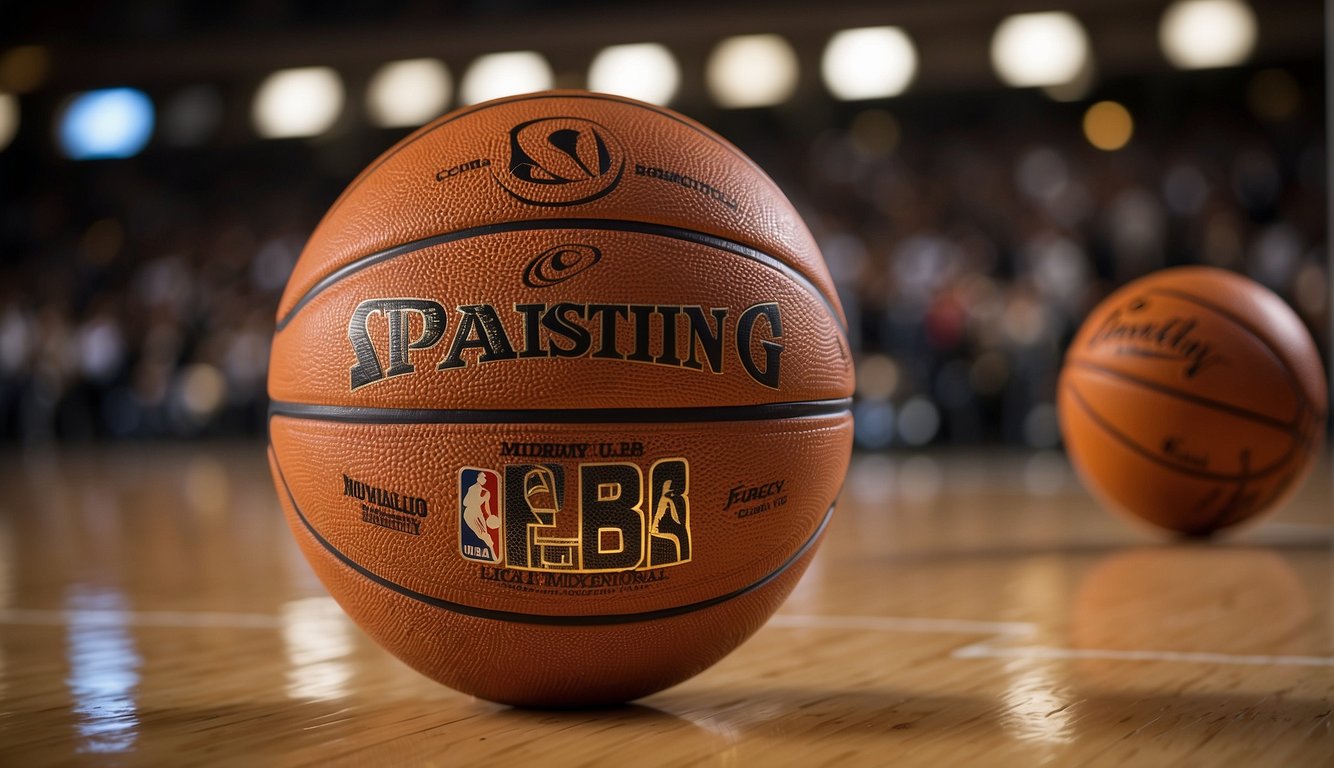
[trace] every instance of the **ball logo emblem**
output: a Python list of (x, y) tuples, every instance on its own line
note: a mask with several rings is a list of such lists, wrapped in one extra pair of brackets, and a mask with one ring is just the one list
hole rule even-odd
[(602, 256), (601, 250), (591, 245), (575, 244), (565, 244), (555, 246), (539, 254), (526, 267), (523, 276), (523, 282), (530, 287), (537, 288), (547, 287), (565, 281), (598, 263)]
[(590, 120), (570, 117), (551, 117), (527, 121), (514, 126), (508, 133), (507, 162), (492, 171), (494, 179), (511, 196), (528, 204), (546, 207), (561, 207), (586, 203), (608, 194), (619, 184), (624, 172), (626, 161), (624, 149), (617, 138), (603, 126)]

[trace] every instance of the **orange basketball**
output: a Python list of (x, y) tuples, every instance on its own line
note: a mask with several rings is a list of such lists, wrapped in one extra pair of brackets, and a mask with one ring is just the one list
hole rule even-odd
[(1069, 346), (1061, 374), (1058, 401), (1061, 428), (1071, 460), (1088, 487), (1110, 505), (1162, 527), (1187, 534), (1206, 534), (1241, 522), (1276, 506), (1304, 475), (1323, 435), (1326, 407), (1326, 381), (1316, 346), (1298, 317), (1278, 296), (1247, 278), (1215, 268), (1187, 267), (1162, 270), (1124, 286), (1095, 308)]
[(761, 626), (796, 584), (821, 540), (850, 458), (853, 375), (842, 310), (813, 238), (780, 190), (751, 160), (707, 128), (669, 110), (621, 98), (581, 92), (545, 92), (473, 105), (437, 119), (387, 151), (350, 184), (313, 233), (281, 299), (271, 361), (270, 463), (281, 503), (301, 549), (330, 592), (365, 631), (406, 663), (457, 690), (500, 702), (538, 706), (592, 705), (634, 699), (684, 680), (716, 662)]

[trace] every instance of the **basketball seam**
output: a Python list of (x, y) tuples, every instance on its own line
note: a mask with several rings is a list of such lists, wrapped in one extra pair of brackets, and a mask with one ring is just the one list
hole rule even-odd
[(817, 545), (832, 517), (834, 505), (830, 506), (816, 529), (791, 556), (775, 569), (758, 580), (728, 593), (681, 606), (627, 614), (596, 614), (562, 615), (532, 614), (481, 608), (438, 598), (418, 592), (379, 575), (349, 557), (321, 535), (302, 512), (287, 481), (274, 447), (270, 442), (269, 452), (281, 483), (294, 512), (304, 527), (319, 544), (339, 561), (367, 579), (401, 595), (433, 607), (472, 617), (526, 624), (565, 626), (600, 626), (639, 623), (680, 616), (720, 605), (764, 587), (785, 573)]
[(1307, 411), (1305, 402), (1300, 403), (1296, 422), (1290, 423), (1245, 408), (1187, 392), (1081, 358), (1075, 358), (1067, 363), (1068, 365), (1096, 372), (1115, 378), (1119, 378), (1151, 390), (1167, 395), (1204, 407), (1254, 422), (1260, 425), (1282, 432), (1295, 440), (1300, 440), (1303, 436), (1300, 419)]
[(736, 255), (767, 267), (785, 276), (819, 299), (840, 335), (846, 329), (830, 298), (803, 274), (780, 259), (754, 247), (716, 235), (680, 227), (629, 220), (612, 219), (556, 218), (524, 220), (483, 225), (435, 235), (401, 244), (357, 258), (326, 275), (310, 287), (276, 323), (275, 332), (281, 332), (307, 304), (324, 291), (361, 270), (398, 257), (436, 246), (489, 235), (516, 232), (556, 230), (561, 229), (629, 232), (686, 241)]
[(833, 416), (849, 413), (851, 397), (825, 400), (797, 401), (734, 406), (599, 408), (591, 409), (437, 409), (348, 406), (271, 401), (268, 417), (280, 416), (319, 421), (371, 424), (410, 424), (414, 423), (459, 424), (549, 423), (612, 424), (753, 421)]
[(1297, 450), (1303, 444), (1298, 440), (1290, 441), (1289, 449), (1279, 459), (1264, 469), (1241, 475), (1214, 473), (1169, 463), (1147, 449), (1119, 430), (1095, 411), (1075, 386), (1067, 380), (1062, 386), (1068, 391), (1075, 402), (1100, 429), (1127, 448), (1153, 463), (1165, 469), (1185, 475), (1211, 481), (1230, 483), (1241, 481), (1262, 479), (1286, 467), (1292, 460)]

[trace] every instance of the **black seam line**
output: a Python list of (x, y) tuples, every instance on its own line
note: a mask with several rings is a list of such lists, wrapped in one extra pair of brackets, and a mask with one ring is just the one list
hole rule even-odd
[(1301, 437), (1300, 419), (1307, 411), (1305, 400), (1298, 392), (1299, 402), (1297, 415), (1291, 423), (1244, 408), (1188, 392), (1135, 375), (1077, 357), (1069, 364), (1113, 378), (1118, 378), (1157, 392), (1250, 421), (1284, 433), (1296, 439)]
[(370, 424), (489, 424), (532, 423), (611, 424), (752, 421), (838, 415), (847, 413), (851, 406), (851, 398), (759, 404), (758, 405), (667, 408), (528, 409), (423, 409), (340, 406), (274, 401), (270, 404), (269, 417), (284, 416), (310, 420)]
[(281, 332), (301, 309), (317, 295), (348, 276), (376, 264), (423, 249), (470, 238), (508, 232), (571, 229), (630, 232), (665, 237), (699, 244), (746, 258), (775, 270), (801, 286), (821, 301), (835, 325), (842, 331), (844, 326), (830, 299), (808, 278), (786, 263), (756, 248), (715, 235), (679, 227), (627, 220), (609, 219), (558, 218), (513, 221), (478, 226), (432, 236), (402, 244), (358, 258), (323, 277), (309, 289), (277, 323), (275, 332)]
[(597, 626), (636, 623), (674, 617), (709, 608), (743, 596), (765, 586), (783, 574), (817, 545), (832, 516), (834, 505), (830, 506), (817, 528), (798, 550), (777, 568), (757, 581), (725, 594), (690, 604), (651, 611), (623, 614), (581, 615), (555, 615), (533, 614), (485, 609), (445, 600), (418, 592), (378, 575), (350, 558), (318, 533), (298, 506), (271, 444), (270, 451), (285, 493), (297, 517), (315, 540), (338, 560), (366, 578), (401, 595), (434, 607), (473, 617), (517, 623), (565, 626)]
[(1115, 440), (1152, 463), (1169, 470), (1190, 476), (1211, 481), (1230, 483), (1243, 483), (1262, 479), (1286, 467), (1297, 449), (1306, 447), (1299, 440), (1293, 440), (1288, 449), (1279, 459), (1269, 466), (1254, 471), (1237, 473), (1222, 473), (1200, 470), (1167, 461), (1129, 437), (1099, 415), (1073, 385), (1066, 383), (1065, 388), (1069, 390), (1076, 403), (1094, 423)]

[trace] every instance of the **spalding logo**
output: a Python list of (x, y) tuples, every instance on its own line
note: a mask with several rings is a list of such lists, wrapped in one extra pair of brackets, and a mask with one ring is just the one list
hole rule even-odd
[(610, 193), (620, 182), (626, 166), (625, 153), (619, 141), (604, 126), (586, 119), (570, 117), (552, 117), (532, 120), (514, 126), (509, 133), (509, 160), (500, 171), (492, 166), (492, 174), (496, 181), (508, 194), (525, 203), (547, 207), (563, 207), (589, 202)]
[(539, 254), (526, 267), (523, 276), (523, 282), (530, 287), (539, 288), (555, 285), (568, 279), (593, 266), (601, 260), (602, 255), (601, 250), (591, 245), (575, 244), (563, 244), (551, 248)]

